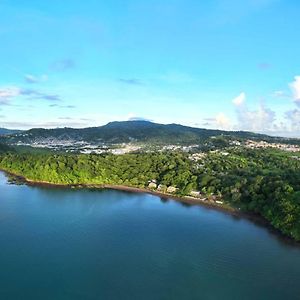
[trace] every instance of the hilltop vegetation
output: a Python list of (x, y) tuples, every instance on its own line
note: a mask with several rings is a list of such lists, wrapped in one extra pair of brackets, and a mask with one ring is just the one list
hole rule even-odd
[(195, 159), (188, 153), (176, 152), (145, 153), (120, 155), (105, 154), (99, 155), (74, 155), (43, 153), (12, 153), (0, 155), (0, 168), (24, 176), (29, 179), (37, 181), (45, 181), (56, 184), (114, 184), (138, 187), (148, 187), (149, 181), (156, 180), (157, 184), (178, 187), (177, 195), (189, 195), (192, 190), (198, 190), (208, 198), (214, 195), (221, 197), (225, 203), (242, 210), (252, 212), (260, 215), (270, 222), (273, 226), (285, 234), (300, 241), (300, 163), (299, 156), (273, 150), (264, 150), (236, 149), (229, 152), (208, 152)]

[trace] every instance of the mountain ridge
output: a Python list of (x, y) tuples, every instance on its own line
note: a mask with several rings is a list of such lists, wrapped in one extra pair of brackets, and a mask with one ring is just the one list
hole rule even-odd
[(16, 129), (12, 129), (4, 128), (0, 127), (0, 136), (3, 135), (8, 135), (18, 133), (23, 131), (21, 130)]
[(24, 131), (8, 134), (1, 137), (3, 142), (15, 144), (17, 142), (28, 143), (32, 143), (37, 140), (43, 140), (52, 139), (61, 140), (80, 141), (92, 143), (123, 143), (136, 142), (162, 144), (200, 144), (217, 137), (232, 140), (244, 140), (249, 139), (270, 141), (275, 142), (279, 141), (289, 143), (300, 144), (300, 139), (295, 139), (269, 136), (265, 134), (254, 133), (246, 131), (229, 131), (191, 127), (175, 123), (169, 124), (162, 124), (141, 120), (136, 120), (132, 121), (116, 121), (110, 122), (102, 126), (81, 128), (73, 128), (69, 127), (48, 129), (42, 128), (34, 128)]

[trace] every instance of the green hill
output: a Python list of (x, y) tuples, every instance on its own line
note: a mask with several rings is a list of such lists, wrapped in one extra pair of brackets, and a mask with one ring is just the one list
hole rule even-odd
[(22, 131), (20, 130), (8, 129), (4, 128), (0, 128), (0, 135), (8, 135), (12, 134), (19, 133)]
[(14, 144), (18, 142), (29, 143), (46, 140), (77, 141), (82, 141), (92, 143), (120, 143), (137, 142), (166, 145), (167, 144), (179, 144), (183, 145), (202, 144), (213, 139), (217, 143), (225, 143), (231, 140), (243, 140), (247, 139), (262, 140), (274, 142), (294, 143), (299, 144), (300, 140), (295, 139), (277, 138), (255, 133), (238, 131), (225, 131), (196, 128), (175, 124), (159, 124), (147, 121), (124, 121), (120, 122), (111, 122), (103, 126), (78, 129), (70, 128), (62, 128), (50, 129), (36, 128), (2, 137), (2, 142)]

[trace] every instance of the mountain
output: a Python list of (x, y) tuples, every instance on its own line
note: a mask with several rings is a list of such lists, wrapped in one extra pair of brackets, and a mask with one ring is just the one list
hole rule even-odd
[(242, 140), (249, 139), (262, 140), (276, 142), (276, 141), (294, 143), (298, 144), (300, 140), (294, 139), (277, 138), (255, 133), (238, 131), (225, 131), (196, 128), (175, 124), (159, 124), (148, 121), (124, 121), (120, 122), (111, 122), (103, 126), (78, 129), (70, 128), (63, 128), (49, 129), (37, 128), (12, 134), (2, 137), (2, 141), (9, 144), (22, 143), (26, 143), (30, 144), (44, 142), (58, 141), (65, 142), (78, 142), (80, 141), (94, 144), (109, 143), (120, 143), (137, 142), (166, 145), (167, 144), (180, 144), (185, 145), (198, 144), (202, 144), (209, 140), (213, 139), (218, 142), (222, 142), (230, 140)]
[(21, 130), (17, 130), (2, 128), (0, 128), (0, 135), (8, 135), (22, 132)]

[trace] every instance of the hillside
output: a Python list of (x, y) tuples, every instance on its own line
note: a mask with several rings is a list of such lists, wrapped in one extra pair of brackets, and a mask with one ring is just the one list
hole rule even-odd
[(3, 135), (7, 135), (14, 134), (22, 132), (21, 130), (8, 129), (4, 128), (0, 128), (0, 136)]
[(277, 229), (296, 240), (300, 241), (300, 161), (299, 157), (289, 153), (271, 149), (257, 150), (237, 148), (229, 150), (225, 156), (223, 151), (210, 151), (196, 157), (184, 152), (150, 152), (119, 155), (108, 154), (102, 155), (89, 155), (46, 153), (15, 153), (0, 154), (0, 168), (28, 179), (32, 181), (63, 185), (114, 185), (139, 188), (148, 188), (152, 191), (175, 194), (177, 196), (192, 196), (202, 203), (223, 205), (260, 215), (267, 220)]
[(14, 152), (14, 149), (11, 147), (7, 145), (0, 143), (0, 154), (6, 153), (9, 152)]
[(218, 137), (214, 142), (221, 143), (225, 143), (231, 140), (244, 140), (249, 139), (270, 141), (275, 142), (277, 141), (295, 144), (299, 144), (300, 140), (294, 139), (276, 138), (265, 135), (247, 132), (236, 131), (225, 131), (196, 128), (175, 124), (170, 124), (166, 125), (154, 123), (147, 121), (123, 121), (121, 122), (111, 122), (103, 126), (78, 129), (70, 128), (63, 128), (49, 129), (37, 128), (26, 131), (16, 133), (1, 137), (2, 142), (10, 144), (23, 143), (34, 144), (42, 141), (69, 142), (85, 142), (93, 144), (109, 143), (113, 144), (135, 142), (147, 143), (164, 145), (169, 144), (179, 144), (183, 145), (202, 144)]

